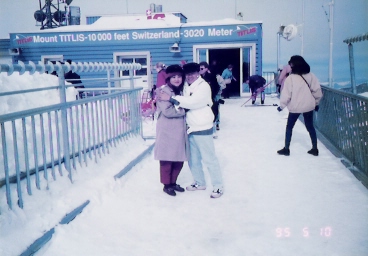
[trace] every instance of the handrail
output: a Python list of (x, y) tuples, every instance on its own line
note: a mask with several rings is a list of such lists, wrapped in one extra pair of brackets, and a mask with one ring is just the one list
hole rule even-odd
[[(50, 62), (45, 64), (41, 62), (37, 64), (30, 61), (26, 64), (19, 60), (17, 64), (0, 64), (0, 72), (6, 72), (9, 76), (18, 71), (21, 76), (27, 71), (32, 75), (36, 72), (42, 73), (47, 72), (57, 72), (59, 82), (59, 86), (49, 87), (2, 93), (0, 96), (5, 96), (44, 90), (59, 89), (60, 103), (55, 105), (0, 115), (0, 151), (3, 155), (0, 159), (0, 181), (6, 185), (6, 195), (8, 206), (12, 208), (10, 181), (15, 179), (17, 184), (18, 206), (23, 207), (22, 189), (20, 181), (23, 177), (27, 178), (27, 193), (32, 195), (31, 188), (30, 176), (34, 169), (36, 188), (40, 189), (41, 178), (39, 174), (42, 170), (48, 187), (49, 173), (48, 169), (51, 169), (52, 178), (56, 180), (55, 169), (57, 167), (62, 176), (62, 162), (72, 182), (72, 169), (76, 169), (76, 160), (82, 165), (82, 156), (86, 164), (88, 157), (92, 159), (92, 152), (97, 162), (97, 155), (108, 153), (110, 147), (117, 144), (117, 140), (130, 135), (141, 133), (140, 98), (140, 92), (142, 88), (118, 90), (109, 86), (105, 89), (109, 94), (102, 95), (71, 102), (66, 102), (66, 88), (71, 86), (65, 84), (64, 74), (69, 71), (78, 72), (94, 72), (107, 71), (108, 77), (107, 82), (121, 80), (116, 78), (110, 79), (109, 72), (117, 70), (136, 70), (141, 68), (141, 64), (125, 63), (63, 63), (58, 62), (54, 64)], [(10, 157), (14, 157), (14, 161), (9, 162)], [(110, 93), (113, 89), (119, 92)], [(131, 82), (135, 78), (130, 76)]]
[(322, 85), (323, 97), (320, 103), (320, 109), (315, 115), (315, 123), (316, 127), (323, 135), (325, 137), (339, 150), (346, 159), (351, 162), (354, 167), (368, 177), (368, 98), (362, 96), (323, 86)]
[[(12, 208), (11, 194), (10, 183), (17, 183), (18, 207), (23, 207), (22, 187), (20, 181), (25, 178), (27, 179), (27, 191), (31, 196), (32, 188), (31, 175), (36, 175), (35, 184), (37, 189), (41, 189), (41, 171), (48, 188), (50, 172), (52, 179), (57, 179), (56, 170), (63, 176), (62, 163), (67, 171), (69, 179), (73, 181), (73, 170), (78, 168), (77, 162), (81, 166), (93, 160), (96, 162), (115, 145), (124, 138), (128, 138), (132, 135), (140, 135), (142, 123), (140, 112), (140, 95), (141, 87), (79, 100), (71, 102), (62, 103), (40, 108), (21, 111), (0, 116), (1, 137), (0, 150), (2, 154), (0, 161), (1, 169), (5, 171), (0, 174), (0, 187), (5, 184), (8, 207)], [(68, 138), (64, 138), (65, 134), (60, 130), (62, 110), (67, 113), (67, 124)], [(66, 158), (70, 161), (71, 166), (70, 170), (65, 166)], [(68, 148), (67, 152), (63, 146), (67, 140)], [(14, 156), (14, 162), (8, 161)]]

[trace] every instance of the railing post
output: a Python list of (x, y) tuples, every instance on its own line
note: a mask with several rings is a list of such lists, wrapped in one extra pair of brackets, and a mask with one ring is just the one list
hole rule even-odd
[(60, 90), (59, 91), (60, 99), (60, 103), (64, 105), (61, 109), (61, 113), (62, 135), (63, 146), (64, 156), (64, 165), (69, 174), (69, 178), (72, 182), (72, 177), (70, 161), (69, 139), (68, 127), (67, 114), (67, 109), (65, 104), (66, 102), (66, 95), (65, 76), (64, 78), (65, 73), (63, 69), (57, 71), (59, 83)]
[(130, 89), (134, 89), (134, 79), (133, 74), (134, 70), (131, 68), (129, 68), (129, 72), (130, 82)]
[(351, 84), (353, 91), (354, 94), (357, 94), (356, 84), (355, 77), (354, 57), (353, 52), (353, 47), (352, 43), (350, 43), (348, 44), (349, 56), (350, 70), (351, 80)]

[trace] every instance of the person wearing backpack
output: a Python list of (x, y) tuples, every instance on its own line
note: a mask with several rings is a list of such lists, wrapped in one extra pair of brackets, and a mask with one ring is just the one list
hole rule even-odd
[(278, 154), (288, 156), (290, 155), (290, 149), (289, 149), (292, 136), (292, 130), (300, 114), (303, 114), (305, 126), (310, 136), (312, 144), (312, 149), (306, 152), (317, 157), (319, 153), (317, 145), (317, 137), (313, 122), (313, 111), (319, 111), (319, 103), (323, 95), (320, 84), (317, 77), (312, 73), (310, 71), (310, 66), (304, 59), (304, 58), (298, 55), (295, 55), (290, 58), (289, 64), (291, 68), (291, 74), (286, 79), (280, 97), (280, 105), (277, 109), (280, 113), (286, 106), (289, 111), (286, 128), (285, 137), (285, 145), (283, 149), (277, 151)]

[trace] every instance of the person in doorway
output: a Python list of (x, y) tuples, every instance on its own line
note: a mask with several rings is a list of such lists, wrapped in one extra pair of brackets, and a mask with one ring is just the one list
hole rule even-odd
[[(183, 166), (184, 161), (187, 161), (187, 157), (186, 142), (187, 140), (185, 118), (185, 110), (182, 108), (176, 108), (170, 101), (163, 101), (158, 99), (156, 104), (158, 116), (156, 127), (156, 139), (154, 151), (154, 158), (160, 162), (160, 178), (161, 182), (164, 186), (163, 191), (169, 195), (176, 196), (176, 192), (185, 192), (184, 188), (177, 184), (177, 179)], [(172, 65), (166, 68), (166, 84), (157, 89), (158, 94), (164, 92), (170, 96), (181, 95), (183, 90), (184, 78), (184, 74), (182, 68), (178, 65)]]
[(218, 61), (215, 59), (213, 59), (210, 64), (209, 67), (209, 71), (210, 69), (211, 73), (217, 76), (217, 75), (221, 75), (222, 74), (220, 69), (219, 68)]
[[(85, 88), (80, 79), (80, 76), (76, 73), (71, 70), (66, 73), (65, 73), (64, 77), (67, 81), (68, 82), (72, 83), (76, 89)], [(83, 97), (84, 92), (82, 90), (78, 90), (78, 94), (76, 97), (77, 100), (80, 99), (84, 98)], [(72, 60), (68, 59), (66, 62), (70, 64), (72, 63)]]
[(230, 97), (231, 86), (232, 86), (233, 81), (237, 81), (233, 75), (232, 69), (233, 71), (233, 65), (231, 64), (229, 64), (227, 68), (223, 71), (221, 76), (222, 76), (225, 81), (226, 85), (227, 84), (226, 88), (222, 91), (223, 96), (225, 99)]
[(259, 75), (253, 75), (251, 76), (250, 76), (247, 82), (248, 83), (252, 94), (251, 99), (252, 97), (252, 104), (255, 104), (256, 99), (258, 94), (260, 93), (261, 95), (261, 104), (264, 104), (265, 96), (264, 88), (263, 87), (266, 83), (266, 79)]
[(216, 75), (212, 73), (209, 69), (209, 66), (207, 62), (203, 62), (199, 63), (200, 67), (200, 71), (199, 72), (202, 78), (210, 85), (211, 89), (211, 96), (213, 104), (211, 108), (214, 115), (214, 128), (213, 137), (216, 138), (218, 137), (216, 132), (216, 128), (219, 127), (217, 121), (218, 121), (219, 109), (219, 102), (220, 98), (218, 96), (218, 92), (219, 94), (220, 87), (217, 81)]
[(165, 69), (166, 67), (164, 63), (160, 62), (158, 62), (157, 64), (156, 62), (155, 68), (157, 72), (157, 75), (155, 87), (156, 88), (162, 87), (161, 86), (166, 84), (166, 74)]
[(289, 64), (291, 68), (291, 74), (286, 78), (283, 89), (280, 96), (280, 105), (277, 109), (281, 112), (286, 106), (289, 111), (286, 128), (285, 137), (285, 147), (277, 152), (278, 154), (288, 156), (290, 155), (290, 149), (289, 149), (292, 136), (292, 130), (300, 114), (303, 114), (305, 125), (311, 139), (312, 145), (312, 149), (306, 152), (317, 157), (319, 153), (317, 146), (317, 137), (313, 122), (313, 111), (319, 111), (319, 103), (322, 97), (322, 92), (320, 84), (316, 76), (310, 72), (310, 66), (304, 59), (304, 58), (298, 55), (295, 55), (290, 58)]
[(190, 154), (189, 161), (189, 166), (195, 181), (185, 189), (189, 191), (206, 190), (206, 183), (204, 175), (202, 162), (208, 169), (213, 187), (211, 198), (220, 198), (223, 194), (223, 184), (220, 166), (215, 152), (214, 141), (212, 137), (213, 129), (213, 122), (214, 116), (210, 107), (212, 106), (211, 91), (209, 84), (199, 75), (200, 67), (198, 63), (187, 63), (182, 67), (186, 76), (186, 81), (184, 88), (183, 96), (171, 96), (164, 92), (160, 93), (158, 97), (162, 100), (167, 100), (172, 102), (179, 107), (187, 109), (186, 116), (187, 130), (189, 141)]

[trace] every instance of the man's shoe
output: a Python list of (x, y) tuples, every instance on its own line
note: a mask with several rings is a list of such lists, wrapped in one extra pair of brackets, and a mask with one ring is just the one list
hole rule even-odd
[(191, 185), (186, 187), (186, 190), (191, 191), (201, 190), (205, 190), (206, 188), (206, 186), (199, 186), (199, 185), (195, 183)]
[(216, 129), (217, 131), (220, 130), (219, 125), (218, 123), (216, 126)]
[(277, 151), (278, 154), (288, 156), (290, 155), (290, 150), (285, 148), (285, 147), (282, 149)]
[(261, 100), (261, 104), (264, 104), (264, 100)]
[(306, 153), (308, 153), (312, 155), (317, 156), (319, 155), (319, 152), (317, 148), (313, 148)]
[(172, 187), (174, 191), (183, 192), (185, 191), (185, 189), (181, 187), (181, 186), (177, 184), (173, 184)]
[(212, 192), (210, 197), (213, 198), (218, 198), (222, 196), (223, 195), (223, 191), (220, 189), (219, 189), (212, 191)]
[(255, 104), (255, 100), (252, 100), (252, 104)]
[(176, 194), (173, 188), (171, 187), (164, 187), (163, 190), (164, 192), (171, 196), (176, 196)]

